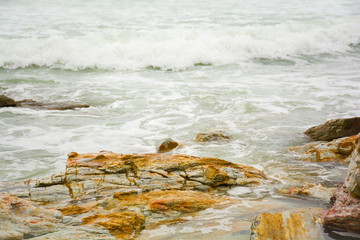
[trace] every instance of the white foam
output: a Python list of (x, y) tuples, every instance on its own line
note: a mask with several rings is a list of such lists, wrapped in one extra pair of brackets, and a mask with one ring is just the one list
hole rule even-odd
[(228, 193), (229, 194), (235, 196), (237, 196), (247, 194), (252, 192), (250, 188), (248, 187), (234, 187), (227, 191)]
[(128, 69), (135, 70), (152, 66), (164, 69), (182, 69), (190, 67), (197, 63), (209, 63), (215, 65), (233, 64), (259, 58), (290, 58), (303, 55), (315, 55), (323, 53), (340, 54), (351, 49), (349, 45), (359, 43), (360, 39), (359, 18), (355, 16), (349, 19), (336, 19), (312, 23), (286, 23), (274, 25), (231, 26), (219, 28), (210, 27), (191, 28), (177, 27), (166, 29), (142, 30), (113, 30), (109, 32), (93, 32), (80, 36), (67, 37), (61, 36), (38, 37), (15, 39), (0, 39), (0, 66), (7, 68), (23, 68), (35, 65), (39, 66), (77, 70), (91, 68), (112, 70), (113, 69)]

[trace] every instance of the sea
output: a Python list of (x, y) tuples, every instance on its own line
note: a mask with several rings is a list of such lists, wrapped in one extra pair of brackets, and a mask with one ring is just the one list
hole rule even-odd
[[(302, 133), (310, 127), (331, 119), (360, 116), (360, 0), (354, 0), (209, 0), (70, 0), (0, 0), (0, 93), (16, 100), (30, 99), (45, 103), (83, 103), (91, 107), (72, 110), (48, 110), (14, 107), (0, 109), (0, 182), (19, 181), (45, 176), (65, 169), (67, 154), (71, 152), (86, 153), (104, 150), (127, 154), (136, 153), (155, 153), (157, 145), (169, 137), (183, 145), (170, 154), (185, 154), (203, 157), (215, 157), (242, 164), (254, 166), (280, 182), (276, 185), (245, 189), (240, 188), (231, 192), (233, 196), (248, 199), (247, 206), (258, 206), (259, 201), (283, 201), (283, 207), (291, 206), (297, 201), (306, 206), (308, 201), (297, 199), (288, 200), (276, 192), (278, 188), (286, 188), (306, 182), (321, 184), (334, 188), (346, 174), (347, 166), (336, 163), (303, 162), (286, 149), (312, 141)], [(236, 209), (222, 215), (229, 225), (208, 230), (194, 225), (169, 230), (168, 226), (147, 236), (157, 239), (194, 239), (194, 235), (208, 239), (211, 234), (219, 233), (218, 239), (231, 239), (236, 231), (230, 226), (238, 218), (232, 215)], [(223, 131), (232, 136), (230, 141), (199, 143), (194, 140), (198, 132)]]

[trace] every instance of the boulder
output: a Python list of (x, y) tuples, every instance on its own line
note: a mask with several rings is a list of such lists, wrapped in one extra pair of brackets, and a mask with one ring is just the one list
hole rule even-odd
[(231, 137), (222, 131), (214, 131), (212, 132), (198, 133), (196, 137), (196, 141), (199, 142), (220, 141), (227, 140), (231, 139), (229, 138)]
[(15, 100), (4, 95), (0, 95), (0, 107), (16, 107), (17, 104), (16, 104)]
[(354, 150), (350, 156), (349, 157), (349, 165), (348, 172), (347, 176), (345, 180), (345, 184), (346, 186), (349, 190), (350, 195), (355, 198), (360, 199), (360, 139), (360, 135), (359, 133), (358, 137), (355, 142)]
[(298, 146), (290, 148), (289, 151), (294, 151), (301, 154), (299, 158), (304, 161), (320, 162), (327, 161), (337, 161), (341, 162), (348, 163), (349, 159), (348, 158), (353, 151), (355, 147), (356, 143), (360, 137), (360, 134), (352, 136), (336, 139), (329, 142), (313, 142), (302, 146)]
[(283, 211), (285, 212), (271, 213), (263, 213), (257, 216), (254, 220), (251, 227), (251, 240), (286, 240), (290, 239), (303, 240), (316, 240), (325, 239), (322, 233), (321, 226), (318, 222), (316, 217), (311, 213), (307, 212), (303, 212)]
[(156, 150), (157, 150), (157, 153), (163, 153), (168, 152), (174, 149), (179, 146), (179, 143), (178, 143), (170, 138), (165, 139), (159, 146), (158, 146)]
[(325, 212), (323, 218), (323, 223), (326, 228), (338, 230), (349, 231), (353, 232), (360, 233), (360, 142), (358, 139), (352, 153), (349, 157), (349, 161), (350, 161), (347, 175), (344, 182), (340, 184), (333, 197), (332, 200), (333, 205), (331, 209)]
[(334, 195), (331, 202), (333, 203), (332, 208), (326, 211), (323, 216), (323, 226), (329, 230), (344, 231), (349, 231), (357, 233), (360, 233), (360, 200), (351, 196), (348, 189), (344, 183), (341, 183)]
[[(47, 232), (40, 236), (30, 235), (37, 239), (128, 239), (136, 237), (143, 228), (158, 226), (162, 224), (187, 221), (186, 214), (197, 212), (210, 207), (214, 208), (221, 207), (223, 203), (231, 203), (237, 200), (217, 194), (226, 194), (227, 190), (233, 186), (254, 186), (265, 182), (267, 178), (264, 173), (254, 167), (232, 163), (218, 158), (204, 158), (182, 155), (140, 154), (124, 155), (106, 151), (93, 154), (79, 154), (75, 152), (69, 153), (65, 172), (55, 174), (49, 177), (41, 178), (12, 185), (7, 191), (14, 195), (18, 195), (28, 200), (59, 213), (62, 220)], [(30, 232), (27, 227), (14, 233), (15, 226), (10, 222), (6, 227), (1, 234), (8, 236), (16, 235), (20, 238)]]
[(345, 137), (353, 135), (360, 133), (360, 117), (353, 117), (355, 118), (337, 119), (329, 120), (323, 124), (316, 126), (312, 127), (305, 131), (305, 134), (313, 139), (313, 140), (318, 141), (330, 141), (334, 139)]

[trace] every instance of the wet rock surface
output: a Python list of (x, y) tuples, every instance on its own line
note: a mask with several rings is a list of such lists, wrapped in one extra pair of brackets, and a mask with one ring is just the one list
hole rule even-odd
[(290, 148), (289, 151), (294, 151), (301, 154), (299, 158), (304, 161), (318, 162), (331, 161), (337, 161), (347, 163), (349, 162), (349, 158), (348, 158), (355, 148), (355, 146), (360, 137), (360, 135), (355, 135), (353, 136), (336, 139), (330, 142), (313, 142), (302, 146), (298, 146)]
[(4, 95), (0, 95), (0, 107), (16, 107), (16, 105), (17, 105), (15, 100)]
[(344, 182), (340, 184), (332, 199), (333, 207), (325, 213), (323, 219), (325, 227), (331, 229), (343, 231), (350, 231), (360, 233), (360, 165), (360, 141), (357, 139), (354, 150), (349, 157), (349, 162), (350, 160), (347, 176)]
[(212, 132), (198, 133), (195, 140), (198, 142), (202, 142), (219, 141), (230, 140), (231, 138), (229, 135), (222, 131), (214, 131)]
[(215, 158), (202, 158), (184, 155), (139, 154), (125, 155), (103, 151), (95, 154), (80, 154), (73, 152), (69, 154), (65, 172), (15, 185), (8, 189), (1, 190), (17, 197), (5, 196), (24, 201), (36, 208), (57, 213), (53, 228), (49, 227), (47, 232), (36, 231), (26, 227), (15, 233), (11, 232), (13, 221), (1, 220), (8, 223), (6, 229), (1, 229), (3, 236), (14, 234), (20, 239), (26, 234), (29, 238), (40, 239), (134, 239), (142, 230), (173, 222), (182, 222), (187, 220), (182, 216), (209, 208), (216, 208), (225, 203), (236, 201), (225, 196), (220, 196), (233, 186), (254, 186), (265, 182), (267, 178), (264, 173), (252, 167), (233, 163)]
[(77, 108), (87, 108), (90, 106), (86, 104), (72, 103), (68, 102), (60, 103), (43, 103), (39, 102), (29, 99), (27, 99), (19, 101), (15, 101), (15, 100), (4, 95), (0, 95), (0, 108), (3, 107), (22, 107), (35, 109), (42, 110), (73, 110)]
[(165, 139), (156, 149), (158, 154), (159, 153), (163, 153), (168, 152), (178, 147), (179, 145), (179, 143), (170, 138)]
[(330, 188), (326, 187), (319, 184), (313, 184), (307, 183), (297, 187), (293, 187), (289, 189), (283, 189), (279, 190), (280, 193), (285, 194), (295, 195), (308, 196), (313, 198), (317, 198), (327, 202), (329, 202), (335, 191), (337, 189), (332, 187)]
[(360, 233), (360, 200), (352, 197), (349, 193), (349, 191), (342, 182), (337, 190), (332, 199), (333, 205), (331, 209), (327, 210), (324, 214), (323, 219), (323, 223), (324, 227), (331, 230), (340, 231), (349, 231), (353, 232)]
[(87, 108), (90, 106), (86, 104), (70, 103), (43, 103), (35, 101), (30, 99), (25, 99), (27, 100), (18, 101), (16, 102), (16, 106), (19, 107), (23, 107), (35, 109), (44, 110), (73, 110), (77, 108)]
[(312, 127), (305, 131), (305, 134), (313, 139), (313, 140), (318, 141), (330, 141), (334, 139), (339, 138), (355, 135), (359, 133), (360, 133), (360, 117), (353, 117), (355, 118), (337, 119), (330, 120), (320, 125)]
[(309, 212), (303, 212), (283, 211), (285, 212), (271, 213), (263, 213), (257, 216), (254, 220), (251, 227), (251, 235), (250, 239), (254, 240), (275, 239), (273, 240), (303, 239), (316, 240), (325, 239), (322, 233), (321, 226), (316, 216)]
[(50, 209), (45, 209), (34, 205), (29, 201), (8, 195), (0, 194), (0, 239), (19, 239), (35, 237), (41, 235), (57, 231), (61, 229), (62, 216), (60, 212), (56, 210)]

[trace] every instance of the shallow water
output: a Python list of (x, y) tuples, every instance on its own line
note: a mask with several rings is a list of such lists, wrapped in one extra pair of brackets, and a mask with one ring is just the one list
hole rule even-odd
[[(0, 181), (22, 180), (47, 175), (64, 169), (67, 153), (74, 151), (81, 153), (109, 150), (121, 153), (142, 153), (155, 152), (155, 146), (169, 136), (184, 146), (174, 152), (198, 156), (217, 157), (234, 162), (255, 166), (274, 178), (282, 180), (278, 188), (306, 181), (335, 186), (344, 176), (347, 167), (334, 163), (306, 163), (297, 161), (295, 156), (285, 150), (289, 147), (306, 143), (310, 140), (302, 134), (308, 127), (322, 123), (328, 119), (359, 116), (360, 96), (360, 5), (358, 0), (326, 0), (292, 2), (281, 0), (256, 2), (247, 0), (171, 1), (166, 0), (108, 1), (20, 1), (0, 0), (0, 93), (18, 100), (31, 99), (42, 102), (77, 102), (89, 104), (90, 108), (72, 111), (40, 110), (21, 108), (0, 108)], [(199, 131), (224, 130), (233, 137), (229, 142), (196, 143), (194, 138)], [(275, 188), (259, 193), (262, 197), (277, 197)]]

